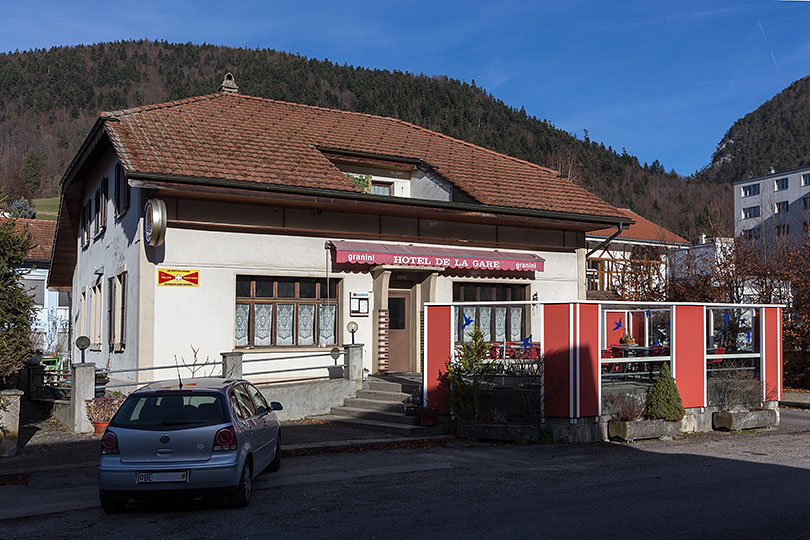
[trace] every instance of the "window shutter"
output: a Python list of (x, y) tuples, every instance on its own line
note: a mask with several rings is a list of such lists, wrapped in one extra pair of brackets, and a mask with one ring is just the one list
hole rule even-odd
[(100, 189), (96, 190), (94, 198), (95, 206), (94, 204), (93, 225), (93, 234), (94, 236), (99, 233), (100, 221), (99, 217), (100, 211)]
[(101, 185), (100, 194), (100, 200), (99, 217), (100, 221), (99, 225), (99, 229), (102, 233), (106, 228), (107, 217), (108, 195), (108, 187), (109, 181), (107, 177), (103, 177)]
[(119, 319), (120, 329), (118, 349), (122, 351), (125, 347), (126, 339), (126, 303), (127, 293), (126, 295), (127, 287), (127, 272), (123, 272), (120, 276), (120, 281), (119, 285), (120, 289), (120, 315)]
[(117, 163), (115, 170), (115, 203), (116, 215), (117, 217), (123, 215), (129, 207), (130, 195), (130, 188), (127, 182), (125, 172), (121, 164)]
[(116, 326), (115, 315), (116, 281), (115, 276), (108, 279), (108, 307), (107, 312), (108, 334), (108, 345), (111, 350), (114, 346), (115, 340), (115, 330)]

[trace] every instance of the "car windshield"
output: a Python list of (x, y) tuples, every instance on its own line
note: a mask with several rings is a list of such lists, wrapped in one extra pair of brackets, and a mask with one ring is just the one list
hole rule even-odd
[(221, 424), (229, 421), (222, 394), (217, 393), (189, 392), (176, 391), (169, 393), (141, 393), (130, 395), (123, 404), (110, 423), (111, 426), (136, 429), (151, 429), (160, 430), (169, 427), (173, 429)]

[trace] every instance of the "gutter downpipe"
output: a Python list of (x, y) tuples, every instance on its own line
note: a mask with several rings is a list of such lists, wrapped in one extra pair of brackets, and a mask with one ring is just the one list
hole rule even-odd
[(629, 229), (629, 223), (617, 223), (617, 231), (588, 252), (586, 255), (586, 259), (592, 256), (593, 254), (609, 244), (612, 240), (619, 236), (623, 230)]

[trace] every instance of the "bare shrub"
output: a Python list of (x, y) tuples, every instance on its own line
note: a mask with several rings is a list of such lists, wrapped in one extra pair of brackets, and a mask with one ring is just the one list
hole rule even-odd
[(619, 421), (632, 421), (641, 419), (645, 411), (647, 405), (645, 395), (637, 393), (618, 393), (608, 397), (607, 409), (613, 411)]
[(750, 408), (759, 406), (762, 401), (762, 389), (761, 382), (751, 370), (744, 369), (747, 365), (740, 361), (729, 360), (724, 365), (724, 369), (716, 372), (712, 382), (713, 392), (717, 404), (724, 410), (728, 410), (734, 406), (746, 407)]

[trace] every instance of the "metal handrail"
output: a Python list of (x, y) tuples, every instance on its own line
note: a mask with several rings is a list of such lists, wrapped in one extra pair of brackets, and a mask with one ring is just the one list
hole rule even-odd
[[(318, 357), (331, 356), (331, 352), (329, 353), (319, 353), (300, 355), (282, 357), (266, 358), (258, 358), (244, 359), (243, 355), (242, 364), (246, 363), (266, 361), (277, 361), (294, 360), (308, 358), (314, 358)], [(345, 355), (348, 353), (344, 350), (339, 353), (339, 355)], [(337, 359), (334, 360), (337, 362)]]
[[(104, 384), (105, 388), (109, 388), (128, 387), (133, 386), (140, 387), (148, 385), (157, 382), (161, 382), (166, 380), (164, 379), (157, 379), (159, 380), (143, 381), (133, 381), (121, 383), (111, 384)], [(194, 378), (218, 378), (220, 375), (206, 375), (204, 376), (197, 376)]]
[(113, 374), (134, 372), (159, 370), (166, 369), (185, 369), (189, 370), (194, 369), (203, 369), (207, 367), (221, 366), (223, 364), (222, 360), (217, 362), (211, 362), (195, 366), (175, 365), (159, 366), (138, 368), (122, 369), (113, 370), (105, 369), (98, 369), (95, 371), (107, 374)]

